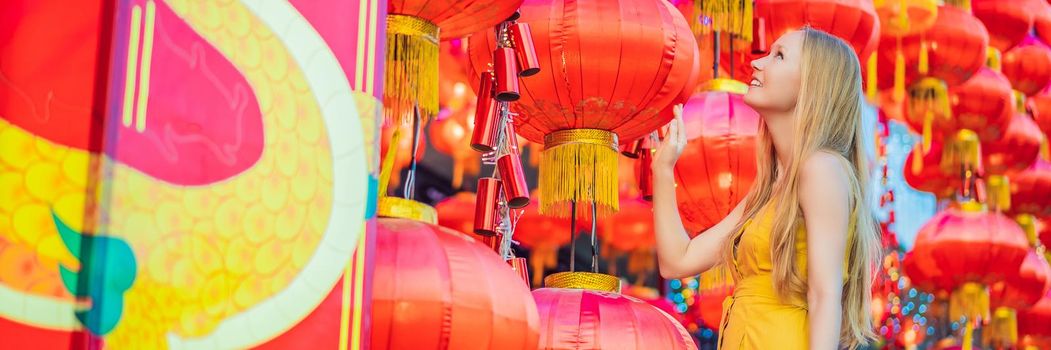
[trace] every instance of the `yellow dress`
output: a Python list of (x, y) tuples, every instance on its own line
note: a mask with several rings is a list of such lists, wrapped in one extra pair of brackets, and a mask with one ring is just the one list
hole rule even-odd
[[(723, 306), (723, 323), (721, 327), (719, 349), (725, 350), (748, 349), (797, 349), (804, 350), (808, 348), (808, 324), (806, 295), (794, 296), (785, 301), (779, 298), (773, 286), (770, 238), (775, 206), (768, 205), (742, 227), (744, 232), (738, 243), (734, 264), (741, 277), (736, 283), (733, 295), (725, 300)], [(806, 278), (807, 239), (805, 227), (801, 225), (797, 234), (796, 253), (797, 270)]]

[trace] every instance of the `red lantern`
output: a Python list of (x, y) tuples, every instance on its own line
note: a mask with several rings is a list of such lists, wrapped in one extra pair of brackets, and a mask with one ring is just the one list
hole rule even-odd
[(435, 207), (438, 219), (438, 224), (456, 231), (469, 233), (473, 231), (476, 195), (475, 193), (465, 192), (459, 192), (452, 196), (445, 199), (438, 203)]
[(918, 190), (931, 193), (939, 199), (952, 198), (964, 183), (956, 170), (950, 164), (942, 164), (943, 152), (943, 144), (937, 142), (932, 144), (927, 154), (923, 154), (922, 150), (918, 147), (912, 150), (903, 168), (905, 181), (912, 187)]
[(684, 107), (683, 116), (688, 142), (675, 168), (677, 200), (679, 210), (688, 232), (693, 236), (717, 223), (730, 212), (747, 193), (751, 186), (756, 173), (755, 154), (755, 141), (759, 120), (758, 113), (743, 103), (742, 95), (748, 89), (743, 83), (725, 79), (718, 79), (710, 82), (705, 91), (693, 95)]
[(1030, 1), (1030, 8), (1034, 14), (1034, 22), (1033, 24), (1035, 33), (1039, 38), (1045, 42), (1051, 41), (1051, 7), (1046, 2), (1040, 1)]
[(727, 288), (721, 288), (700, 292), (696, 294), (694, 307), (700, 321), (708, 328), (717, 329), (722, 325), (722, 310), (724, 302), (727, 298), (733, 295), (733, 287)]
[(471, 33), (492, 27), (508, 18), (521, 4), (522, 0), (486, 0), (470, 1), (448, 0), (388, 0), (387, 5), (387, 55), (385, 63), (384, 104), (386, 119), (396, 122), (411, 124), (414, 109), (418, 109), (424, 120), (437, 115), (439, 106), (439, 84), (438, 75), (439, 41), (460, 38)]
[(619, 280), (614, 276), (581, 272), (570, 272), (551, 275), (545, 281), (545, 288), (534, 290), (533, 294), (540, 314), (541, 331), (539, 349), (697, 349), (696, 344), (684, 327), (671, 316), (641, 300), (620, 294)]
[[(904, 88), (914, 83), (924, 76), (941, 80), (948, 86), (956, 86), (966, 81), (982, 67), (986, 59), (986, 48), (989, 36), (984, 25), (976, 18), (967, 12), (951, 6), (940, 6), (936, 20), (932, 27), (921, 33), (900, 37), (900, 52), (897, 48), (899, 37), (891, 35), (881, 35), (877, 55), (878, 89), (883, 90), (901, 88), (900, 93), (904, 93)], [(921, 71), (921, 60), (926, 46), (926, 63), (928, 72), (924, 75)], [(899, 61), (902, 77), (896, 77)]]
[(1041, 299), (1030, 307), (1025, 309), (1019, 310), (1017, 315), (1018, 323), (1018, 329), (1020, 340), (1020, 346), (1025, 345), (1031, 345), (1038, 349), (1046, 349), (1051, 347), (1051, 291), (1048, 291)]
[(1036, 123), (1047, 138), (1051, 138), (1051, 88), (1045, 88), (1042, 92), (1034, 96), (1027, 98), (1027, 102)]
[[(518, 114), (514, 120), (517, 133), (532, 142), (544, 144), (539, 184), (542, 213), (570, 217), (570, 203), (576, 198), (582, 216), (590, 215), (590, 203), (597, 202), (600, 216), (607, 216), (618, 209), (616, 171), (619, 140), (626, 143), (646, 134), (667, 123), (672, 116), (657, 114), (689, 86), (698, 52), (696, 42), (684, 18), (672, 5), (662, 0), (526, 0), (520, 8), (521, 17), (518, 21), (530, 24), (537, 57), (544, 67), (536, 75), (521, 79), (522, 98), (510, 106)], [(474, 34), (470, 43), (471, 62), (475, 76), (488, 70), (493, 59), (494, 32), (488, 30)], [(595, 195), (581, 198), (575, 194), (589, 192)]]
[(1020, 214), (1030, 214), (1039, 218), (1046, 217), (1051, 217), (1051, 164), (1038, 158), (1032, 167), (1016, 175), (1011, 178), (1011, 204), (1010, 212), (1015, 215)]
[(375, 263), (372, 299), (372, 346), (378, 349), (436, 349), (453, 348), (536, 349), (539, 327), (537, 310), (527, 287), (509, 265), (487, 247), (467, 235), (434, 224), (435, 214), (433, 209), (422, 204), (402, 199), (387, 197), (379, 201)]
[(655, 244), (655, 239), (653, 231), (653, 217), (652, 204), (643, 200), (621, 198), (621, 211), (603, 220), (599, 232), (605, 243), (603, 244), (622, 252), (629, 252), (637, 250), (652, 250)]
[(1034, 250), (1030, 250), (1025, 259), (1018, 274), (1010, 276), (1005, 280), (990, 286), (990, 296), (991, 306), (996, 309), (990, 323), (983, 332), (983, 344), (992, 344), (995, 348), (1008, 348), (1015, 344), (1018, 338), (1016, 314), (1018, 310), (1022, 310), (1028, 308), (1039, 301), (1051, 287), (1051, 267), (1045, 257)]
[(1024, 114), (1015, 114), (1010, 120), (1004, 133), (1003, 137), (990, 142), (982, 143), (982, 154), (986, 173), (993, 175), (1012, 175), (1030, 168), (1037, 158), (1043, 136), (1036, 124), (1030, 117)]
[(1029, 97), (1039, 93), (1051, 82), (1051, 49), (1046, 44), (1035, 37), (1029, 36), (1017, 46), (1004, 53), (1002, 61), (1002, 70), (1004, 74), (1010, 81), (1014, 89), (1020, 91)]
[(914, 249), (906, 259), (906, 273), (918, 270), (923, 273), (908, 275), (917, 285), (952, 291), (950, 319), (957, 319), (966, 315), (970, 321), (978, 317), (988, 320), (989, 302), (986, 287), (1018, 274), (1029, 248), (1029, 244), (1021, 227), (1012, 220), (999, 213), (987, 212), (977, 202), (966, 202), (938, 213), (923, 226), (917, 234)]
[[(934, 128), (948, 134), (963, 129), (975, 131), (983, 142), (992, 141), (1002, 137), (1010, 118), (1015, 112), (1015, 100), (1009, 81), (1000, 73), (987, 68), (982, 68), (976, 75), (960, 86), (950, 89), (950, 100), (952, 107), (952, 117), (939, 119), (933, 122)], [(907, 117), (913, 127), (922, 128), (923, 123), (911, 115)]]
[[(755, 5), (755, 17), (762, 20), (764, 31), (752, 40), (766, 40), (764, 47), (770, 47), (772, 43), (785, 33), (799, 29), (806, 25), (822, 30), (842, 39), (852, 46), (862, 63), (876, 49), (881, 25), (872, 1), (862, 0), (756, 0)], [(731, 61), (735, 64), (732, 74), (735, 79), (747, 81), (751, 79), (752, 71), (750, 62), (766, 53), (752, 54), (750, 45), (735, 45), (735, 52), (731, 53), (727, 51), (722, 54), (721, 66), (728, 69)]]
[(1029, 6), (1020, 6), (1023, 1), (981, 0), (971, 0), (973, 14), (984, 23), (990, 34), (990, 40), (989, 45), (1003, 52), (1013, 47), (1022, 41), (1031, 31), (1033, 20), (1033, 15)]

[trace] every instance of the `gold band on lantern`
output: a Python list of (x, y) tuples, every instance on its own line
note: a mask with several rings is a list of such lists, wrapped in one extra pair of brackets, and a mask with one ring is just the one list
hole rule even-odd
[(601, 146), (606, 146), (616, 151), (618, 143), (617, 135), (609, 131), (597, 129), (569, 129), (563, 130), (555, 131), (545, 136), (545, 150), (568, 144), (589, 144)]
[(619, 293), (621, 289), (619, 278), (606, 274), (586, 272), (562, 272), (547, 276), (544, 280), (545, 287), (554, 288), (579, 289)]
[(562, 218), (572, 217), (574, 201), (579, 219), (586, 220), (592, 216), (591, 204), (595, 204), (595, 215), (600, 218), (609, 216), (619, 210), (618, 166), (619, 162), (618, 140), (617, 135), (610, 131), (594, 129), (572, 129), (553, 132), (545, 136), (545, 147), (542, 155), (539, 178), (540, 204), (539, 212), (544, 215)]
[(439, 27), (433, 23), (425, 19), (418, 17), (406, 15), (390, 14), (387, 17), (387, 32), (390, 34), (401, 34), (405, 35), (418, 36), (437, 45), (439, 42)]
[(699, 89), (699, 91), (709, 92), (712, 91), (727, 92), (742, 95), (748, 92), (748, 85), (742, 82), (731, 79), (721, 78), (715, 78), (702, 85)]
[(436, 210), (432, 207), (423, 203), (412, 200), (402, 198), (383, 196), (378, 199), (377, 216), (388, 218), (396, 218), (413, 220), (435, 225), (437, 224), (437, 215)]

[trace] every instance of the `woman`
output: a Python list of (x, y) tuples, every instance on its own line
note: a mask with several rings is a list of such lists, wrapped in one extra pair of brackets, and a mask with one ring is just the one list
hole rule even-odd
[(666, 278), (680, 278), (695, 275), (723, 263), (735, 278), (735, 294), (726, 300), (720, 336), (720, 349), (834, 349), (864, 345), (874, 338), (869, 309), (870, 286), (879, 254), (878, 229), (866, 204), (867, 176), (862, 143), (860, 65), (854, 51), (841, 40), (816, 29), (806, 28), (785, 34), (773, 44), (769, 55), (752, 62), (755, 72), (744, 101), (763, 116), (757, 139), (757, 176), (753, 187), (744, 200), (724, 219), (691, 240), (685, 231), (676, 207), (673, 168), (687, 141), (680, 108), (652, 162), (654, 178), (654, 210), (660, 272)]

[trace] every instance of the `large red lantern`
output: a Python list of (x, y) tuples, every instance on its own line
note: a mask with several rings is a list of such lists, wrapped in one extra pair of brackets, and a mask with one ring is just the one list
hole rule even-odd
[(981, 150), (986, 178), (985, 182), (990, 205), (1001, 210), (1008, 210), (1010, 206), (1010, 177), (1029, 168), (1037, 159), (1043, 137), (1036, 125), (1027, 114), (1016, 114), (1011, 119), (1002, 138), (989, 142), (984, 143)]
[(977, 202), (966, 202), (937, 213), (918, 232), (913, 250), (906, 259), (906, 273), (917, 269), (923, 273), (908, 275), (919, 286), (934, 287), (933, 294), (939, 289), (952, 291), (951, 300), (950, 319), (957, 319), (966, 315), (970, 321), (978, 317), (988, 319), (989, 303), (987, 287), (1018, 274), (1029, 248), (1025, 234), (1019, 225), (1002, 214), (986, 211)]
[[(790, 31), (797, 30), (807, 25), (822, 30), (842, 39), (852, 46), (862, 63), (876, 49), (881, 25), (872, 1), (864, 0), (756, 0), (755, 5), (755, 17), (763, 22), (762, 30), (753, 40), (764, 40), (762, 47), (768, 47), (782, 35)], [(729, 62), (734, 62), (735, 66), (731, 73), (735, 79), (749, 81), (752, 73), (750, 61), (766, 53), (756, 54), (751, 53), (752, 46), (738, 45), (733, 53), (724, 52), (722, 62), (723, 67), (729, 69)]]
[[(514, 120), (516, 132), (532, 142), (544, 144), (539, 180), (541, 212), (568, 218), (574, 201), (581, 216), (590, 215), (589, 203), (597, 204), (599, 216), (606, 216), (616, 211), (618, 203), (617, 170), (618, 143), (629, 142), (647, 134), (670, 121), (672, 116), (659, 113), (685, 90), (689, 91), (698, 52), (696, 41), (682, 15), (669, 3), (663, 0), (527, 0), (522, 4), (520, 23), (528, 23), (532, 29), (532, 37), (539, 61), (548, 65), (536, 75), (520, 80), (521, 98), (510, 107), (517, 115)], [(494, 48), (494, 32), (487, 30), (475, 34), (470, 41), (471, 64), (475, 75), (488, 71)]]
[(1010, 213), (1015, 214), (1029, 214), (1040, 218), (1051, 217), (1051, 163), (1038, 158), (1032, 167), (1016, 175), (1011, 178), (1011, 204)]
[(1010, 120), (1002, 138), (982, 144), (982, 154), (986, 173), (993, 175), (1011, 175), (1028, 169), (1036, 161), (1043, 136), (1034, 121), (1027, 114), (1015, 114)]
[(1018, 338), (1016, 313), (1020, 310), (1028, 308), (1039, 301), (1051, 287), (1051, 268), (1043, 255), (1034, 250), (1030, 250), (1022, 264), (1019, 272), (1002, 281), (990, 286), (990, 297), (991, 305), (995, 310), (990, 324), (983, 332), (983, 343), (992, 344), (998, 348), (1009, 347), (1015, 344)]
[[(936, 79), (947, 87), (959, 85), (971, 78), (983, 65), (986, 59), (986, 49), (989, 34), (979, 20), (966, 11), (950, 6), (940, 6), (934, 25), (924, 32), (900, 37), (892, 35), (881, 35), (879, 43), (880, 49), (877, 53), (877, 90), (893, 90), (895, 99), (904, 97), (905, 88), (925, 77)], [(943, 90), (932, 93), (937, 97), (946, 98), (946, 92)]]
[(675, 168), (676, 191), (679, 211), (688, 232), (693, 236), (716, 224), (732, 210), (748, 192), (756, 175), (755, 152), (755, 140), (760, 121), (758, 113), (744, 103), (742, 97), (747, 88), (742, 82), (724, 79), (718, 79), (710, 82), (704, 90), (693, 95), (684, 106), (683, 116), (688, 142)]
[(1030, 0), (1005, 1), (1001, 0), (971, 0), (972, 11), (977, 18), (981, 19), (989, 31), (990, 35), (990, 46), (1001, 51), (1006, 51), (1021, 42), (1031, 31), (1033, 20), (1033, 14), (1029, 6), (1023, 6), (1019, 4)]
[(1028, 308), (1019, 310), (1017, 315), (1019, 338), (1019, 346), (1032, 346), (1037, 349), (1044, 349), (1051, 348), (1051, 291), (1048, 291), (1040, 300)]
[(489, 248), (464, 234), (435, 225), (435, 210), (419, 203), (397, 198), (380, 198), (377, 225), (377, 249), (372, 297), (372, 346), (379, 349), (536, 349), (539, 329), (538, 313), (528, 288), (515, 271)]
[(943, 163), (943, 144), (936, 141), (925, 155), (919, 147), (913, 149), (907, 159), (903, 169), (906, 183), (917, 190), (931, 193), (939, 199), (952, 198), (962, 186), (963, 182), (959, 174), (949, 162)]
[(641, 300), (620, 294), (619, 280), (615, 277), (601, 274), (581, 272), (567, 272), (551, 275), (545, 279), (545, 288), (534, 290), (533, 295), (540, 315), (541, 331), (539, 349), (664, 349), (673, 350), (698, 348), (685, 328), (670, 315)]
[[(933, 121), (933, 128), (945, 134), (950, 134), (962, 129), (968, 129), (976, 132), (983, 142), (996, 140), (1002, 136), (1011, 117), (1015, 112), (1014, 96), (1009, 81), (1000, 73), (988, 68), (982, 68), (977, 74), (963, 84), (949, 89), (952, 112), (952, 118), (941, 117)], [(913, 127), (922, 130), (924, 121), (921, 117), (910, 114), (907, 118)]]
[(389, 120), (410, 125), (416, 108), (424, 120), (437, 115), (439, 106), (438, 91), (439, 41), (458, 38), (495, 25), (509, 18), (521, 4), (522, 0), (478, 0), (474, 1), (452, 0), (388, 0), (386, 28), (387, 56), (385, 61), (384, 104), (385, 116)]
[(1014, 89), (1020, 91), (1029, 97), (1039, 93), (1051, 82), (1051, 49), (1046, 44), (1035, 37), (1029, 36), (1017, 46), (1005, 52), (1002, 59), (1002, 70), (1004, 74), (1010, 81)]
[(1036, 123), (1047, 138), (1051, 138), (1051, 87), (1044, 89), (1042, 92), (1034, 96), (1027, 98), (1027, 102)]

